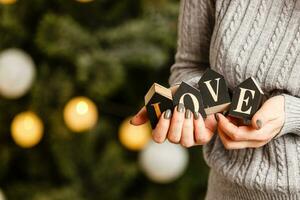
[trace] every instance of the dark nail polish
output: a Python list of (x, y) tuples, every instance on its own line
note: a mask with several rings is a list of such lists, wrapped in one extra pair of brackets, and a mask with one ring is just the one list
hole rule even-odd
[(177, 107), (177, 111), (182, 113), (183, 111), (184, 113), (185, 107), (184, 109), (184, 104), (180, 103), (179, 103)]
[(256, 123), (258, 129), (261, 129), (262, 127), (262, 121), (261, 120), (257, 120)]
[(198, 115), (200, 115), (199, 112), (195, 112), (194, 115), (195, 120), (198, 120), (200, 116)]
[(166, 110), (166, 111), (164, 115), (165, 120), (166, 119), (170, 119), (172, 115), (172, 113), (170, 109)]
[(217, 121), (218, 122), (219, 121), (219, 117), (217, 112), (215, 115), (216, 122)]
[(185, 113), (185, 117), (186, 119), (190, 119), (192, 117), (192, 113), (188, 108)]

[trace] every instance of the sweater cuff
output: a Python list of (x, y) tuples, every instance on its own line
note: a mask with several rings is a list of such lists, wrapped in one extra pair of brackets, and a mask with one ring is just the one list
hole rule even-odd
[(293, 133), (299, 135), (300, 135), (300, 98), (292, 96), (293, 95), (284, 94), (280, 94), (283, 95), (285, 99), (284, 103), (285, 113), (285, 121), (283, 126), (281, 130), (277, 135), (275, 138), (277, 138), (288, 133)]

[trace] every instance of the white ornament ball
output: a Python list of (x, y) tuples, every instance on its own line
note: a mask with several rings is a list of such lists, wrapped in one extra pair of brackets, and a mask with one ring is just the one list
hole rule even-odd
[(0, 55), (0, 95), (4, 96), (4, 97), (12, 99), (14, 98), (18, 98), (24, 95), (30, 88), (34, 79), (35, 75), (35, 66), (33, 61), (29, 55), (23, 51), (18, 49), (8, 49), (1, 52)]
[(175, 180), (181, 176), (184, 172), (187, 166), (189, 158), (187, 150), (179, 145), (173, 144), (167, 141), (162, 144), (158, 144), (151, 141), (141, 153), (139, 159), (140, 164), (142, 169), (145, 173), (148, 178), (153, 181), (159, 183), (169, 183)]

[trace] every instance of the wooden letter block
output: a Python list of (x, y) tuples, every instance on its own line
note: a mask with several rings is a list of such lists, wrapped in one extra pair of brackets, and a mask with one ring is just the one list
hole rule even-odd
[(251, 120), (253, 116), (258, 110), (261, 106), (263, 102), (264, 98), (264, 94), (257, 81), (252, 77), (250, 77), (235, 88), (233, 92), (232, 102), (230, 107), (229, 114), (230, 116), (242, 119), (243, 121), (247, 121)]
[(226, 82), (223, 76), (220, 74), (210, 69), (208, 69), (203, 75), (198, 83), (199, 87), (201, 93), (205, 111), (207, 115), (225, 111), (228, 110), (231, 103), (231, 101), (228, 90)]
[(177, 90), (173, 98), (173, 102), (174, 106), (176, 106), (180, 103), (184, 104), (185, 108), (190, 110), (193, 112), (198, 112), (203, 116), (201, 117), (206, 118), (206, 112), (205, 114), (202, 98), (200, 91), (184, 82), (183, 81)]
[(173, 106), (172, 95), (171, 90), (160, 85), (156, 83), (154, 83), (148, 92), (145, 97), (145, 103), (148, 115), (153, 130), (156, 126), (162, 113), (168, 109), (169, 109), (173, 110)]

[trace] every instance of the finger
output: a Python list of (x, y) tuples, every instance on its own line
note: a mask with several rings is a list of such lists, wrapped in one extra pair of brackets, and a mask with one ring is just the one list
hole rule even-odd
[(266, 101), (262, 106), (254, 115), (251, 121), (253, 127), (257, 129), (258, 130), (262, 128), (267, 122), (274, 120), (279, 117), (281, 106), (275, 106), (278, 105), (278, 101), (284, 101), (284, 97), (280, 96), (275, 96), (277, 97), (273, 97)]
[(195, 141), (197, 144), (202, 144), (200, 145), (206, 144), (206, 139), (204, 134), (205, 130), (205, 125), (203, 117), (198, 113), (195, 113), (194, 124), (194, 129), (195, 129), (194, 133)]
[(158, 143), (163, 143), (165, 140), (166, 139), (170, 124), (170, 120), (172, 115), (172, 111), (170, 110), (168, 110), (163, 113), (161, 118), (160, 118), (158, 123), (156, 127), (152, 132), (152, 136), (154, 141)]
[(229, 138), (219, 127), (218, 130), (218, 135), (219, 135), (222, 142), (225, 148), (230, 150), (235, 149), (255, 148), (257, 148), (261, 147), (267, 143), (267, 141), (263, 142), (253, 141), (234, 141)]
[(173, 116), (171, 120), (170, 128), (169, 129), (168, 136), (167, 136), (170, 142), (175, 143), (179, 143), (179, 142), (181, 138), (181, 134), (183, 125), (184, 117), (184, 113), (185, 109), (183, 104), (179, 104), (179, 105), (175, 107), (173, 114)]
[[(195, 142), (198, 144), (202, 145), (206, 144), (210, 141), (213, 136), (215, 130), (213, 132), (212, 130), (208, 128), (206, 124), (208, 124), (208, 126), (214, 126), (212, 125), (217, 123), (212, 121), (217, 121), (213, 118), (215, 117), (212, 115), (213, 119), (209, 116), (207, 117), (205, 121), (204, 120), (202, 116), (198, 113), (194, 115), (197, 116), (194, 120), (194, 130), (195, 128), (194, 134)], [(210, 127), (213, 129), (215, 129), (215, 128)], [(206, 121), (208, 122), (205, 122)]]
[(195, 144), (194, 139), (194, 134), (193, 119), (193, 115), (192, 113), (188, 108), (185, 113), (185, 119), (183, 123), (182, 133), (181, 138), (181, 145), (188, 148), (193, 146)]
[(141, 125), (147, 122), (148, 121), (148, 117), (145, 105), (130, 121), (131, 124), (136, 126)]
[(205, 120), (204, 119), (205, 126), (206, 128), (210, 130), (210, 131), (214, 133), (216, 130), (217, 125), (217, 121), (214, 114), (210, 115), (209, 114)]
[(235, 124), (231, 123), (229, 119), (220, 114), (218, 114), (219, 119), (218, 128), (228, 137), (232, 140), (235, 141), (251, 141), (249, 140), (256, 141), (266, 141), (273, 137), (275, 131), (276, 133), (276, 127), (272, 121), (272, 123), (270, 122), (265, 125), (262, 129), (258, 130), (255, 129), (251, 126), (236, 126)]

